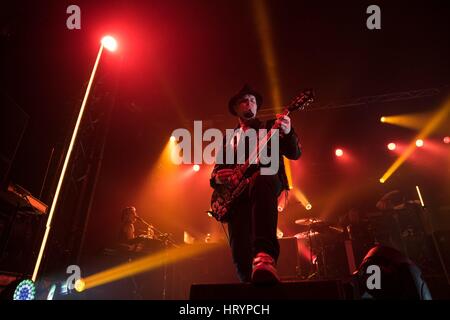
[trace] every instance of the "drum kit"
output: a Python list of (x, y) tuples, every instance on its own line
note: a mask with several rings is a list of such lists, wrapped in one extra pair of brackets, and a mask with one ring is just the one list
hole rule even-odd
[(433, 249), (428, 238), (427, 228), (424, 222), (425, 218), (421, 214), (420, 208), (412, 204), (400, 209), (386, 210), (378, 212), (367, 212), (359, 219), (341, 223), (346, 228), (340, 228), (324, 220), (310, 218), (294, 220), (296, 225), (300, 232), (296, 234), (300, 262), (298, 276), (308, 279), (312, 278), (317, 279), (337, 277), (349, 275), (359, 264), (367, 252), (375, 245), (384, 245), (398, 250), (415, 262), (424, 270), (433, 270)]
[(300, 257), (299, 276), (305, 279), (322, 279), (336, 277), (345, 274), (346, 270), (345, 251), (343, 243), (344, 239), (344, 230), (325, 221), (318, 219), (307, 218), (305, 219), (299, 219), (295, 221), (296, 226), (301, 230), (296, 235)]

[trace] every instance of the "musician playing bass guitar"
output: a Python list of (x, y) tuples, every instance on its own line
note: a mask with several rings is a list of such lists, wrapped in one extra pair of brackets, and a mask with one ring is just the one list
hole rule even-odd
[[(226, 144), (233, 144), (235, 154), (242, 141), (240, 137), (245, 135), (245, 132), (251, 128), (257, 130), (263, 128), (269, 130), (275, 127), (279, 129), (274, 131), (279, 137), (278, 159), (279, 165), (276, 174), (252, 174), (252, 179), (248, 179), (249, 183), (234, 201), (229, 213), (224, 219), (214, 211), (217, 207), (215, 202), (212, 208), (213, 215), (217, 220), (228, 223), (229, 239), (233, 261), (236, 267), (240, 282), (267, 283), (278, 283), (279, 279), (276, 269), (276, 263), (280, 250), (277, 238), (278, 198), (282, 191), (289, 189), (282, 156), (294, 160), (300, 158), (301, 152), (298, 138), (291, 124), (291, 120), (286, 113), (277, 115), (277, 119), (262, 122), (257, 117), (257, 113), (262, 105), (262, 96), (246, 84), (240, 91), (231, 98), (228, 105), (230, 113), (238, 118), (239, 125), (235, 128), (233, 138), (229, 141), (224, 140), (224, 153)], [(215, 193), (219, 190), (226, 190), (228, 186), (236, 185), (248, 176), (243, 176), (236, 175), (235, 165), (216, 163), (211, 176), (210, 183)], [(261, 166), (253, 165), (257, 170), (261, 171)]]

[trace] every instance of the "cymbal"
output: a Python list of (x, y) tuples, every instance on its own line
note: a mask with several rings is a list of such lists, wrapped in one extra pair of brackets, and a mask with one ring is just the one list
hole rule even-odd
[(339, 233), (343, 233), (344, 231), (344, 229), (340, 227), (333, 226), (329, 226), (330, 231), (333, 231)]
[(294, 235), (295, 238), (300, 239), (307, 239), (311, 237), (314, 237), (319, 235), (319, 232), (305, 231), (307, 232), (301, 232)]
[(305, 231), (310, 229), (313, 230), (318, 231), (323, 230), (329, 227), (331, 224), (327, 222), (317, 219), (299, 219), (294, 222), (298, 225), (302, 227), (300, 228)]
[(299, 219), (295, 220), (295, 224), (300, 225), (306, 225), (308, 226), (314, 223), (324, 222), (323, 221), (319, 219), (315, 219), (307, 218), (305, 219)]

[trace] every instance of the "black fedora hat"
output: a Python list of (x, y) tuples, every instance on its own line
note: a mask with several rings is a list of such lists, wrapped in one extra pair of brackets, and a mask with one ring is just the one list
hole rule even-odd
[(261, 94), (256, 91), (250, 86), (247, 84), (245, 84), (240, 91), (233, 96), (229, 101), (228, 106), (230, 113), (236, 116), (237, 115), (235, 109), (234, 109), (237, 104), (242, 97), (248, 94), (255, 96), (257, 105), (257, 110), (259, 110), (262, 104), (263, 100)]

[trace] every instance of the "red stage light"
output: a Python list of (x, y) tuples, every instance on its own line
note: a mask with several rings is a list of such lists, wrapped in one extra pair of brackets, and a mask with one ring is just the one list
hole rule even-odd
[(419, 147), (423, 147), (424, 143), (425, 142), (421, 139), (417, 139), (416, 142), (416, 146)]
[(343, 150), (341, 149), (336, 149), (335, 151), (335, 155), (338, 157), (342, 157), (343, 155)]
[(443, 138), (443, 142), (446, 144), (450, 144), (450, 137), (448, 136), (447, 136)]
[(387, 147), (388, 147), (388, 149), (392, 151), (396, 149), (396, 144), (392, 142), (390, 143), (389, 143)]
[(117, 42), (113, 37), (108, 35), (108, 36), (103, 37), (101, 41), (102, 44), (107, 50), (112, 51), (116, 51), (117, 49)]

